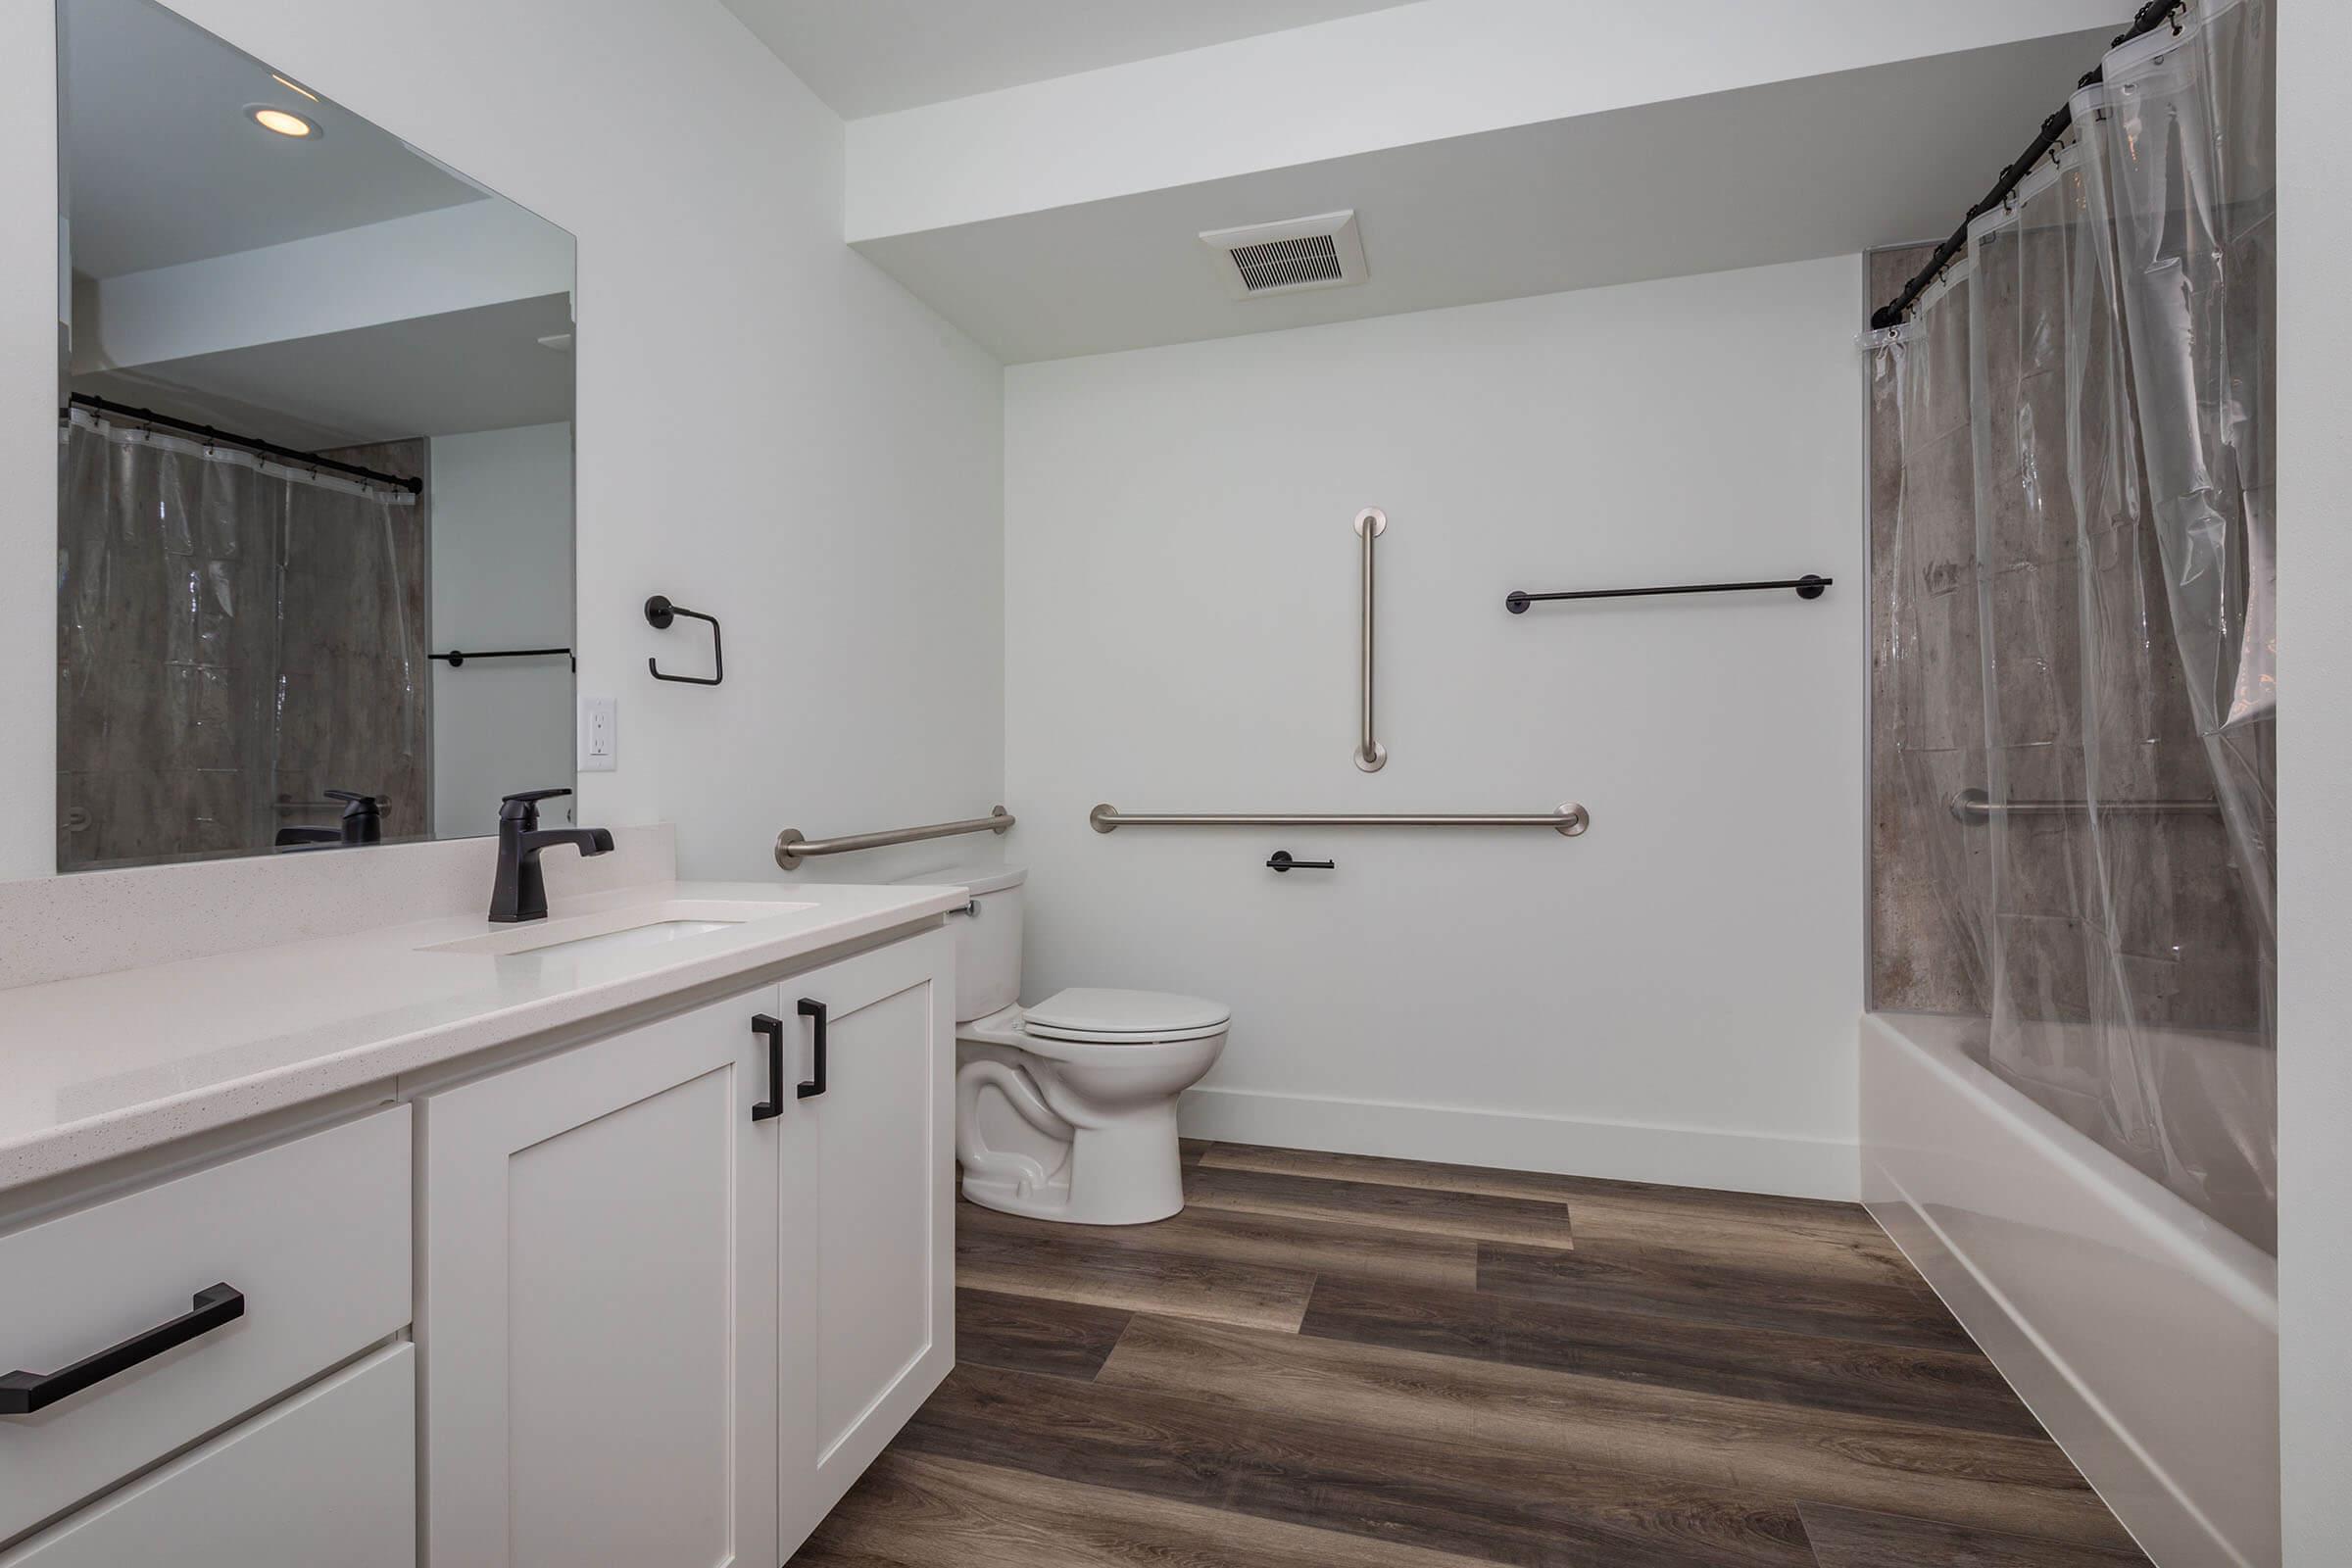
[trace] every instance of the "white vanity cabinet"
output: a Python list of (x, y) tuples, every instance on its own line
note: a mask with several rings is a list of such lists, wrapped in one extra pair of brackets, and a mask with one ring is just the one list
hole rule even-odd
[(0, 1552), (0, 1568), (122, 1568), (128, 1564), (172, 1564), (194, 1568), (415, 1568), (415, 1348), (406, 1343), (387, 1346), (121, 1489), (10, 1552)]
[(418, 1339), (423, 1376), (425, 1562), (437, 1566), (728, 1564), (775, 1568), (944, 1376), (952, 1358), (952, 947), (938, 929), (420, 1099)]
[(767, 1054), (753, 1019), (775, 1011), (776, 987), (769, 986), (419, 1099), (420, 1256), (417, 1337), (422, 1355), (426, 1562), (474, 1568), (511, 1564), (686, 1564), (774, 1568), (777, 1126), (750, 1115), (766, 1091)]
[[(398, 1534), (348, 1559), (366, 1564), (410, 1553), (414, 1521), (410, 1400), (383, 1391), (407, 1378), (408, 1356), (361, 1390), (304, 1386), (395, 1341), (411, 1323), (411, 1112), (401, 1105), (164, 1180), (0, 1235), (0, 1541), (21, 1540), (0, 1565), (142, 1561), (129, 1544), (182, 1538), (171, 1559), (203, 1568), (295, 1568), (318, 1560), (301, 1550), (306, 1523), (329, 1513), (399, 1524)], [(288, 1529), (274, 1548), (244, 1550), (238, 1514), (284, 1508)], [(285, 1449), (289, 1431), (312, 1462), (282, 1479), (310, 1490), (278, 1497), (258, 1459)], [(149, 1472), (136, 1498), (108, 1490)], [(390, 1451), (398, 1466), (368, 1463)]]
[(796, 1094), (784, 1114), (781, 1145), (780, 1487), (783, 1548), (794, 1550), (948, 1374), (953, 1362), (953, 1082), (955, 1070), (954, 949), (948, 932), (937, 930), (784, 982), (784, 1016), (803, 1027), (811, 1070), (819, 1020), (827, 1038), (821, 1093)]

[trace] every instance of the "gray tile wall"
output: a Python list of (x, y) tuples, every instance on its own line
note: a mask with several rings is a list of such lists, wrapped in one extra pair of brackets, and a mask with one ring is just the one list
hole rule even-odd
[[(1874, 374), (1871, 383), (1869, 518), (1872, 564), (1870, 1004), (1877, 1009), (1983, 1013), (1989, 1009), (1985, 981), (1954, 901), (1969, 896), (1955, 881), (1945, 854), (1982, 855), (1982, 849), (1957, 837), (1953, 824), (1922, 816), (1924, 802), (1964, 784), (1983, 785), (1982, 776), (1904, 780), (1896, 749), (1901, 672), (1895, 647), (1896, 529), (1903, 477), (1896, 388), (1891, 375)], [(1923, 656), (1974, 667), (1974, 506), (1969, 445), (1963, 425), (1958, 438), (1941, 444), (1953, 466), (1941, 488), (1950, 495), (1949, 526), (1936, 532), (1952, 555), (1944, 572), (1928, 573), (1949, 589), (1959, 586), (1945, 576), (1965, 570), (1971, 585), (1965, 594), (1940, 594), (1968, 616), (1946, 625), (1923, 605), (1924, 623), (1941, 633), (1924, 638)], [(1893, 297), (1929, 259), (1933, 245), (1872, 253), (1867, 260), (1868, 297), (1874, 307)], [(1982, 726), (1982, 711), (1944, 715), (1945, 740), (1966, 747), (1968, 725)], [(1932, 769), (1937, 757), (1954, 762), (1972, 753), (1918, 748), (1914, 767)], [(1952, 691), (1956, 683), (1928, 675), (1912, 683), (1915, 691)], [(1969, 882), (1985, 870), (1978, 863), (1961, 869)], [(1967, 389), (1961, 384), (1957, 413), (1965, 418)], [(1935, 714), (1921, 712), (1913, 722), (1936, 723)]]

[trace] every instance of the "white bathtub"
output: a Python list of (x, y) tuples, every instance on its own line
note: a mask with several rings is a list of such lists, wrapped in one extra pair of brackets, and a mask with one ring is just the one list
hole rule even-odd
[(2273, 1568), (2279, 1561), (2277, 1262), (2004, 1083), (1963, 1050), (1984, 1021), (1914, 1014), (1870, 1014), (1861, 1024), (1863, 1192), (1866, 1202), (2161, 1568)]

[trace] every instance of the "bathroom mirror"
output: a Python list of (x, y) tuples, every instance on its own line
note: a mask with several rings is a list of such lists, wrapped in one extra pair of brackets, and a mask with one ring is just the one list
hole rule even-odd
[(501, 794), (571, 783), (573, 769), (573, 239), (333, 102), (316, 85), (252, 58), (149, 0), (60, 0), (60, 318), (56, 863), (65, 870), (491, 833)]

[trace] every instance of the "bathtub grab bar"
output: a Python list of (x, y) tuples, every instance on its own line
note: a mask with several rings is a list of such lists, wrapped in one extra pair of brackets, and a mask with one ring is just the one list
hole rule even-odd
[[(1968, 825), (1982, 825), (1996, 815), (2021, 816), (2056, 816), (2088, 812), (2094, 803), (2071, 800), (1992, 802), (1984, 789), (1968, 787), (1952, 794), (1946, 805), (1954, 818)], [(2159, 800), (2095, 802), (2100, 815), (2145, 815), (2218, 813), (2223, 808), (2214, 800)]]
[(797, 869), (804, 858), (848, 853), (983, 831), (1002, 834), (1013, 826), (1016, 818), (1000, 803), (988, 816), (820, 840), (808, 840), (796, 828), (786, 828), (777, 837), (774, 854), (776, 863), (785, 870)]
[(1122, 826), (1384, 827), (1488, 828), (1548, 827), (1567, 837), (1581, 836), (1590, 826), (1590, 813), (1580, 805), (1568, 802), (1549, 813), (1398, 814), (1296, 814), (1123, 813), (1108, 804), (1098, 805), (1089, 812), (1089, 821), (1098, 833), (1107, 834)]

